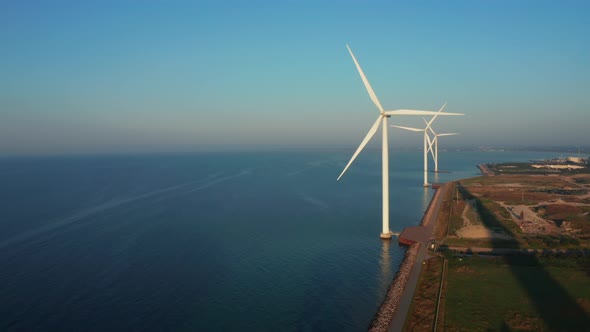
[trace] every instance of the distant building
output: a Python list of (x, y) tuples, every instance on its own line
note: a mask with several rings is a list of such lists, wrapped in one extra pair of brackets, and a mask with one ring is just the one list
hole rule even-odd
[(574, 163), (581, 164), (585, 162), (584, 158), (578, 157), (567, 157), (567, 161), (570, 162)]

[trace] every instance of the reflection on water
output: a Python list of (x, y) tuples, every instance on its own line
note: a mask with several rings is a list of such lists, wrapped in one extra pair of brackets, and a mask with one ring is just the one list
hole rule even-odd
[(380, 265), (381, 269), (381, 273), (378, 291), (378, 295), (386, 294), (388, 288), (393, 278), (393, 272), (391, 268), (391, 264), (390, 247), (392, 242), (394, 242), (395, 237), (390, 240), (381, 240), (382, 245), (381, 250)]
[[(390, 250), (391, 250), (392, 243), (397, 244), (396, 237), (394, 237), (390, 240), (381, 240), (381, 250), (380, 261), (379, 259), (381, 273), (380, 274), (378, 292), (379, 295), (385, 295), (389, 286), (392, 281), (394, 273), (392, 269), (392, 259)], [(422, 192), (421, 203), (422, 211), (426, 211), (427, 208), (430, 202), (431, 194), (430, 187), (424, 187)]]
[(432, 183), (440, 183), (440, 179), (439, 174), (440, 173), (436, 172), (434, 174), (434, 182)]

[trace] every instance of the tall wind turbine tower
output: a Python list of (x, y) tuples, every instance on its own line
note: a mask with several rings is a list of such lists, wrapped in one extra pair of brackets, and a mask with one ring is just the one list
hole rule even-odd
[(388, 145), (387, 122), (387, 118), (393, 115), (462, 115), (455, 113), (447, 113), (416, 110), (408, 110), (404, 109), (388, 111), (383, 108), (366, 77), (353, 53), (348, 45), (346, 45), (364, 84), (367, 91), (371, 99), (376, 106), (380, 113), (377, 119), (366, 135), (337, 180), (341, 178), (354, 160), (377, 131), (380, 124), (382, 125), (382, 211), (383, 215), (382, 224), (382, 232), (380, 236), (383, 239), (390, 239), (393, 234), (390, 230), (389, 225), (389, 166)]

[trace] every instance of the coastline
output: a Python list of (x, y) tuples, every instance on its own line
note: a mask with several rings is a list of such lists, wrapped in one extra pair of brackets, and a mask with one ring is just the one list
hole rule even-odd
[(411, 270), (413, 269), (421, 244), (417, 243), (410, 246), (406, 253), (398, 271), (389, 288), (385, 299), (379, 308), (377, 313), (368, 331), (375, 332), (389, 331), (392, 324), (392, 321), (397, 311), (409, 278)]
[[(417, 283), (420, 272), (423, 265), (416, 262), (423, 262), (427, 254), (427, 246), (432, 236), (433, 231), (440, 208), (443, 196), (448, 183), (445, 183), (438, 188), (432, 198), (424, 214), (419, 226), (406, 228), (400, 235), (400, 244), (404, 243), (410, 245), (389, 288), (385, 299), (379, 308), (369, 328), (370, 332), (385, 331), (401, 331), (405, 323), (405, 319), (410, 306)], [(407, 238), (403, 238), (404, 234), (408, 234)], [(405, 231), (410, 229), (410, 233)]]

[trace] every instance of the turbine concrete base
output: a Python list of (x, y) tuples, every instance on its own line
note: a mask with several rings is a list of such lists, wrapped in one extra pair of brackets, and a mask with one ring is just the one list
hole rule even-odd
[(425, 183), (424, 182), (423, 187), (430, 187), (430, 184), (429, 183)]
[(388, 233), (381, 233), (380, 236), (381, 239), (391, 239), (393, 234), (390, 232)]

